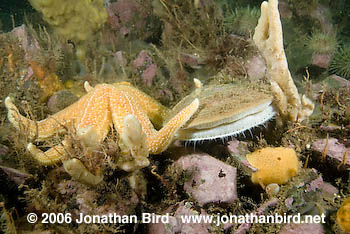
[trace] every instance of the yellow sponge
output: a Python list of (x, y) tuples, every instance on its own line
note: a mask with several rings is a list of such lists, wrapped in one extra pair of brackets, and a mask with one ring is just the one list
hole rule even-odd
[(342, 229), (347, 233), (350, 232), (350, 197), (348, 197), (344, 202), (337, 212), (337, 222)]
[(287, 182), (290, 178), (298, 174), (299, 168), (299, 163), (298, 158), (295, 151), (290, 148), (279, 147), (277, 148), (267, 147), (256, 151), (246, 156), (249, 163), (258, 170), (252, 174), (252, 182), (256, 184), (260, 184), (264, 186), (272, 183), (283, 184)]
[[(33, 0), (28, 0), (37, 11), (41, 12), (45, 21), (52, 26), (55, 31), (56, 32), (65, 38), (72, 40), (77, 43), (87, 40), (93, 33), (100, 29), (107, 19), (107, 12), (103, 5), (103, 0)], [(79, 48), (83, 51), (85, 49)]]

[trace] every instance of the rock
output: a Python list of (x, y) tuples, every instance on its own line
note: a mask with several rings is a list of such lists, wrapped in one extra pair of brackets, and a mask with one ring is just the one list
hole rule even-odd
[(340, 87), (350, 87), (350, 81), (334, 74), (328, 77), (331, 81), (335, 81)]
[(322, 224), (318, 223), (302, 223), (298, 224), (294, 223), (290, 223), (282, 227), (282, 228), (279, 234), (307, 234), (311, 233), (316, 234), (321, 234), (325, 233), (323, 229)]
[[(148, 226), (149, 234), (173, 234), (177, 233), (196, 234), (198, 233), (205, 234), (209, 233), (208, 229), (211, 224), (202, 222), (201, 223), (187, 222), (182, 222), (181, 216), (184, 217), (204, 215), (208, 215), (205, 210), (201, 209), (200, 213), (193, 209), (193, 204), (188, 202), (182, 201), (178, 206), (173, 216), (169, 216), (169, 223), (150, 223)], [(167, 213), (175, 207), (169, 207), (165, 213)]]
[(0, 173), (2, 176), (2, 178), (8, 182), (12, 181), (13, 182), (17, 185), (19, 185), (24, 184), (26, 179), (32, 176), (32, 175), (29, 174), (10, 167), (0, 166)]
[(350, 87), (350, 81), (343, 78), (334, 74), (330, 76), (329, 76), (321, 82), (316, 83), (312, 85), (312, 89), (314, 94), (313, 97), (315, 100), (320, 98), (319, 97), (323, 91), (325, 86), (331, 88), (337, 89), (346, 87)]
[(318, 176), (320, 177), (318, 177), (314, 180), (310, 182), (310, 183), (306, 185), (306, 191), (308, 192), (312, 191), (314, 192), (319, 189), (320, 189), (324, 182), (323, 183), (323, 179), (321, 175)]
[(181, 227), (177, 220), (174, 216), (169, 216), (169, 223), (165, 223), (167, 224), (161, 222), (157, 223), (150, 223), (148, 226), (148, 233), (151, 234), (173, 234), (178, 233), (181, 231)]
[(25, 75), (24, 81), (28, 81), (34, 74), (33, 70), (31, 66), (29, 66), (27, 72), (26, 77)]
[[(263, 213), (267, 212), (265, 211), (271, 207), (276, 207), (279, 202), (280, 201), (276, 198), (271, 198), (262, 204), (254, 211), (251, 214), (258, 216), (258, 217), (265, 214)], [(244, 222), (246, 223), (241, 223), (238, 227), (233, 233), (236, 234), (243, 234), (247, 233), (252, 225), (252, 222)], [(231, 225), (227, 225), (225, 228), (225, 230), (231, 227)]]
[(150, 32), (147, 32), (147, 27), (149, 23), (146, 19), (149, 15), (149, 7), (151, 6), (146, 6), (146, 4), (141, 5), (138, 1), (132, 0), (119, 0), (108, 4), (107, 5), (108, 20), (107, 23), (111, 28), (120, 34), (120, 36), (125, 37), (130, 34), (138, 35), (140, 38), (149, 36)]
[(52, 114), (56, 113), (61, 110), (67, 107), (73, 103), (78, 100), (78, 96), (77, 98), (73, 93), (68, 90), (62, 90), (53, 94), (49, 99), (47, 105), (49, 109), (49, 110)]
[(201, 60), (199, 56), (198, 55), (194, 55), (186, 53), (181, 53), (180, 60), (183, 65), (188, 66), (194, 69), (196, 69), (200, 68)]
[(330, 123), (325, 123), (328, 125), (321, 125), (320, 128), (321, 129), (328, 132), (333, 132), (339, 130), (343, 129), (341, 128), (343, 127)]
[(144, 70), (141, 76), (142, 79), (144, 84), (149, 87), (151, 87), (154, 79), (156, 75), (157, 69), (157, 65), (153, 63)]
[(226, 164), (205, 153), (196, 153), (188, 155), (182, 157), (175, 162), (175, 165), (188, 172), (192, 177), (184, 183), (184, 187), (185, 191), (193, 196), (201, 206), (211, 202), (220, 202), (229, 203), (233, 201), (237, 198), (236, 183), (236, 168)]
[(287, 0), (280, 0), (278, 6), (278, 10), (279, 8), (280, 15), (282, 19), (291, 19), (293, 15), (293, 12), (291, 8), (289, 7), (288, 2)]
[(241, 166), (242, 173), (248, 176), (252, 176), (252, 173), (257, 172), (257, 168), (253, 167), (248, 161), (246, 157), (246, 155), (250, 153), (247, 142), (236, 140), (238, 139), (233, 139), (227, 143), (227, 148), (232, 157), (232, 158), (235, 162)]
[(255, 56), (254, 56), (248, 60), (247, 60), (245, 65), (249, 79), (253, 81), (255, 81), (260, 80), (264, 78), (266, 73), (266, 65), (265, 61), (263, 57), (259, 55)]
[(227, 147), (231, 154), (241, 156), (245, 155), (251, 152), (248, 150), (248, 146), (247, 142), (236, 140), (238, 139), (234, 139), (226, 143), (229, 145)]
[(329, 183), (325, 182), (324, 182), (321, 187), (321, 189), (324, 194), (331, 195), (338, 194), (339, 192), (339, 190), (335, 187)]
[(313, 192), (318, 191), (322, 192), (323, 195), (321, 196), (326, 197), (333, 197), (334, 195), (339, 193), (338, 189), (329, 183), (323, 181), (322, 175), (319, 175), (316, 179), (312, 181), (308, 184), (306, 184), (306, 188), (305, 191), (308, 192)]
[(147, 51), (143, 50), (138, 54), (137, 58), (133, 61), (132, 66), (133, 71), (139, 73), (137, 74), (141, 74), (141, 78), (144, 84), (149, 87), (151, 86), (156, 75), (157, 69), (157, 65), (155, 64), (150, 56)]
[(41, 49), (38, 42), (29, 32), (28, 28), (23, 24), (23, 25), (16, 27), (11, 31), (11, 35), (12, 33), (20, 42), (20, 44), (25, 53), (25, 58), (28, 62), (32, 56), (37, 54), (39, 53)]
[[(201, 223), (188, 222), (184, 223), (180, 222), (181, 228), (181, 233), (191, 234), (195, 234), (199, 233), (204, 234), (209, 233), (208, 230), (210, 224), (208, 223), (201, 222)], [(203, 216), (208, 214), (204, 211), (206, 210), (201, 209), (200, 213), (194, 210), (192, 204), (187, 202), (181, 202), (179, 207), (178, 208), (175, 213), (175, 217), (178, 219), (181, 216), (189, 216), (193, 215), (197, 216), (201, 215)]]
[[(350, 149), (345, 147), (345, 145), (339, 142), (338, 139), (334, 138), (329, 138), (328, 141), (328, 145), (327, 143), (327, 139), (321, 139), (314, 142), (313, 141), (312, 148), (313, 150), (318, 152), (322, 155), (325, 150), (326, 155), (334, 160), (335, 160), (337, 165), (342, 164), (348, 166), (346, 167), (350, 166)], [(344, 160), (344, 156), (347, 151), (347, 156), (345, 162)]]
[(133, 62), (132, 66), (135, 71), (139, 69), (143, 69), (144, 66), (148, 66), (148, 65), (152, 64), (153, 61), (146, 50), (141, 50), (137, 57)]
[(123, 67), (127, 65), (127, 61), (125, 57), (124, 56), (122, 51), (118, 51), (113, 55), (114, 57), (114, 58), (116, 65), (122, 66)]
[(292, 205), (294, 201), (295, 200), (291, 197), (288, 198), (284, 200), (286, 201), (284, 202), (286, 207), (289, 209), (292, 209)]
[(9, 150), (9, 149), (6, 145), (0, 144), (0, 156), (4, 156), (4, 155), (8, 154)]
[(314, 53), (312, 56), (312, 65), (322, 68), (327, 69), (329, 65), (332, 58), (332, 54), (322, 54)]
[(159, 92), (159, 96), (160, 96), (167, 100), (172, 101), (174, 100), (174, 96), (173, 92), (170, 89), (166, 88), (162, 88), (164, 89), (160, 89)]

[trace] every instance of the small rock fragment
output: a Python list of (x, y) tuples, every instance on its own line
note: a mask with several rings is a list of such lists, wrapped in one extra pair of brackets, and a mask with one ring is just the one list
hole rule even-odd
[(5, 174), (7, 176), (2, 178), (9, 182), (10, 181), (11, 181), (18, 185), (24, 184), (26, 179), (32, 176), (32, 175), (29, 174), (18, 170), (13, 168), (2, 166), (0, 166), (0, 173), (1, 175)]
[(38, 42), (33, 35), (31, 35), (27, 26), (23, 24), (22, 25), (14, 28), (11, 32), (11, 34), (19, 40), (21, 46), (25, 53), (25, 60), (29, 61), (33, 55), (40, 53), (40, 49), (41, 49)]
[(143, 81), (146, 86), (151, 87), (154, 79), (156, 75), (157, 69), (157, 65), (153, 63), (154, 64), (149, 65), (143, 72), (141, 76), (141, 77)]
[(138, 55), (136, 59), (133, 61), (132, 66), (135, 71), (138, 69), (142, 69), (142, 67), (152, 64), (153, 61), (146, 50), (142, 50)]
[[(198, 233), (205, 234), (209, 233), (208, 229), (210, 224), (208, 223), (202, 222), (198, 223), (196, 222), (192, 222), (184, 223), (180, 222), (181, 228), (181, 233), (192, 234), (196, 234)], [(190, 216), (192, 215), (199, 216), (199, 215), (204, 216), (208, 214), (204, 211), (206, 210), (201, 209), (200, 213), (194, 210), (192, 204), (187, 202), (182, 202), (178, 208), (175, 213), (175, 216), (178, 220), (180, 216)]]
[(255, 56), (247, 60), (247, 61), (245, 65), (249, 79), (253, 81), (257, 81), (262, 79), (265, 77), (266, 71), (266, 64), (264, 59), (260, 56)]
[(314, 53), (312, 56), (312, 65), (322, 68), (327, 69), (330, 63), (332, 58), (332, 54), (324, 54)]
[[(199, 233), (204, 234), (208, 234), (209, 232), (208, 230), (210, 225), (209, 223), (199, 222), (201, 223), (187, 222), (185, 223), (181, 221), (186, 219), (185, 217), (193, 216), (208, 215), (205, 210), (201, 209), (200, 213), (193, 209), (193, 204), (188, 202), (182, 201), (178, 206), (175, 212), (174, 216), (169, 216), (169, 223), (163, 223), (162, 222), (156, 223), (150, 223), (148, 227), (149, 227), (149, 234), (173, 234), (178, 233), (195, 234)], [(169, 214), (169, 211), (174, 207), (169, 207), (165, 213)]]
[(295, 223), (291, 223), (286, 225), (284, 225), (279, 234), (303, 234), (310, 233), (317, 234), (321, 234), (325, 233), (323, 229), (322, 224), (318, 223), (301, 223), (297, 224)]
[(188, 66), (194, 69), (196, 69), (200, 68), (201, 60), (199, 56), (198, 55), (194, 55), (185, 53), (182, 53), (180, 57), (180, 60), (183, 65)]
[(122, 51), (118, 51), (112, 56), (114, 56), (114, 60), (116, 64), (123, 67), (127, 65), (127, 61)]
[[(276, 198), (272, 198), (261, 204), (254, 212), (250, 213), (257, 216), (260, 216), (264, 214), (266, 210), (270, 208), (271, 207), (275, 207), (279, 202), (280, 201)], [(247, 233), (252, 225), (252, 222), (247, 222), (239, 225), (239, 227), (232, 233), (237, 234), (243, 234)], [(228, 229), (231, 226), (227, 226)]]
[(238, 156), (245, 155), (248, 153), (249, 153), (248, 146), (247, 142), (240, 141), (236, 139), (233, 139), (227, 143), (228, 145), (227, 147), (231, 154), (240, 155)]

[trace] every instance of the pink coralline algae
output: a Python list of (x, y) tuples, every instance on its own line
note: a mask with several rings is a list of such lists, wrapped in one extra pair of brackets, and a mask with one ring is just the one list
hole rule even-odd
[(143, 50), (138, 54), (138, 55), (136, 59), (133, 61), (132, 66), (134, 72), (138, 72), (141, 73), (141, 78), (143, 82), (146, 86), (151, 87), (157, 71), (157, 66), (149, 55), (147, 51)]
[(306, 184), (306, 188), (305, 190), (306, 192), (310, 192), (321, 191), (323, 195), (323, 196), (327, 196), (340, 193), (339, 192), (338, 189), (332, 185), (324, 181), (321, 175), (319, 175), (316, 179), (312, 181), (308, 184)]
[[(209, 223), (201, 222), (189, 222), (183, 223), (181, 217), (199, 215), (208, 215), (205, 210), (201, 209), (200, 213), (193, 209), (193, 204), (188, 202), (183, 201), (179, 203), (174, 215), (169, 217), (169, 223), (163, 223), (162, 222), (156, 223), (150, 223), (149, 228), (149, 234), (173, 234), (178, 233), (195, 234), (199, 233), (204, 234), (208, 234), (209, 232), (208, 230), (210, 225)], [(169, 213), (169, 211), (175, 208), (175, 206), (171, 206), (173, 207), (169, 207), (165, 213)]]
[(228, 149), (232, 154), (240, 156), (245, 155), (248, 153), (250, 153), (248, 149), (248, 145), (247, 142), (241, 141), (236, 140), (238, 139), (234, 139), (226, 143), (228, 144)]
[(127, 61), (122, 51), (118, 51), (112, 56), (114, 56), (115, 64), (119, 66), (125, 66), (127, 65)]
[(112, 29), (118, 31), (121, 36), (125, 36), (132, 32), (135, 33), (139, 31), (144, 31), (146, 27), (146, 20), (144, 20), (148, 15), (147, 10), (136, 1), (132, 0), (119, 0), (109, 4), (107, 8), (108, 18), (108, 23)]
[(245, 66), (247, 73), (249, 78), (254, 81), (263, 79), (265, 77), (266, 69), (266, 64), (264, 58), (259, 55), (257, 56), (255, 56), (246, 61)]
[(149, 65), (152, 64), (153, 61), (146, 50), (141, 50), (137, 57), (133, 62), (132, 66), (133, 70), (137, 70)]
[(188, 66), (195, 69), (198, 68), (200, 68), (201, 60), (199, 56), (185, 53), (182, 53), (180, 57), (180, 60), (183, 65)]
[(151, 87), (154, 79), (156, 75), (157, 69), (157, 65), (153, 63), (154, 64), (152, 64), (145, 69), (142, 74), (141, 77), (144, 83), (149, 87)]
[(229, 203), (233, 201), (237, 198), (236, 183), (236, 176), (237, 172), (235, 168), (220, 161), (211, 156), (204, 153), (197, 153), (184, 156), (179, 159), (174, 164), (192, 175), (189, 181), (185, 182), (184, 187), (185, 191), (193, 196), (198, 202), (202, 206), (208, 203), (213, 202)]
[(322, 68), (327, 69), (330, 63), (332, 58), (332, 54), (322, 54), (314, 53), (312, 56), (312, 65), (318, 66), (318, 67)]
[[(268, 208), (277, 206), (278, 202), (278, 199), (276, 198), (272, 198), (264, 203), (260, 206), (253, 212), (252, 213), (253, 215), (260, 216), (264, 214), (265, 210), (269, 209)], [(247, 233), (252, 225), (251, 221), (246, 223), (243, 223), (232, 233), (237, 234), (243, 234)], [(225, 229), (228, 229), (232, 224), (225, 226)]]
[(14, 28), (11, 32), (15, 37), (19, 39), (21, 47), (25, 52), (25, 59), (27, 60), (31, 59), (29, 58), (39, 52), (41, 48), (40, 47), (38, 42), (29, 32), (26, 26), (25, 25), (21, 25), (21, 26)]
[(294, 223), (291, 223), (286, 225), (281, 229), (280, 234), (301, 234), (310, 233), (317, 234), (321, 234), (325, 233), (323, 229), (323, 228), (322, 224), (318, 223), (302, 223), (298, 224)]
[[(337, 163), (345, 165), (350, 166), (350, 149), (345, 147), (345, 145), (339, 142), (339, 140), (335, 138), (329, 138), (327, 143), (327, 139), (322, 139), (315, 141), (312, 145), (312, 149), (322, 154), (325, 153), (327, 157), (329, 157), (337, 161)], [(345, 162), (344, 160), (345, 157)]]

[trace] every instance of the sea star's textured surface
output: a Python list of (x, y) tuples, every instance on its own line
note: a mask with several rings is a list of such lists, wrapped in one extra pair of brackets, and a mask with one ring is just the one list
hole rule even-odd
[[(5, 99), (5, 104), (8, 110), (8, 118), (13, 125), (19, 130), (24, 129), (29, 132), (30, 137), (36, 137), (36, 140), (41, 141), (65, 130), (68, 125), (76, 128), (78, 136), (84, 137), (88, 135), (89, 143), (94, 144), (102, 142), (108, 133), (112, 124), (119, 134), (123, 133), (124, 128), (123, 119), (128, 115), (134, 115), (140, 123), (145, 134), (150, 154), (158, 154), (165, 150), (173, 139), (176, 132), (181, 126), (185, 124), (198, 108), (199, 103), (198, 99), (195, 100), (170, 120), (164, 127), (157, 131), (152, 124), (151, 120), (156, 124), (160, 123), (167, 109), (156, 101), (132, 86), (126, 82), (122, 82), (113, 85), (105, 84), (98, 85), (94, 88), (88, 89), (88, 93), (75, 103), (63, 110), (46, 119), (36, 122), (26, 118), (19, 114), (18, 110), (9, 97)], [(51, 164), (59, 161), (65, 151), (64, 148), (67, 142), (63, 141), (61, 145), (55, 146), (44, 153), (32, 144), (28, 144), (28, 149), (38, 161), (44, 164)]]

